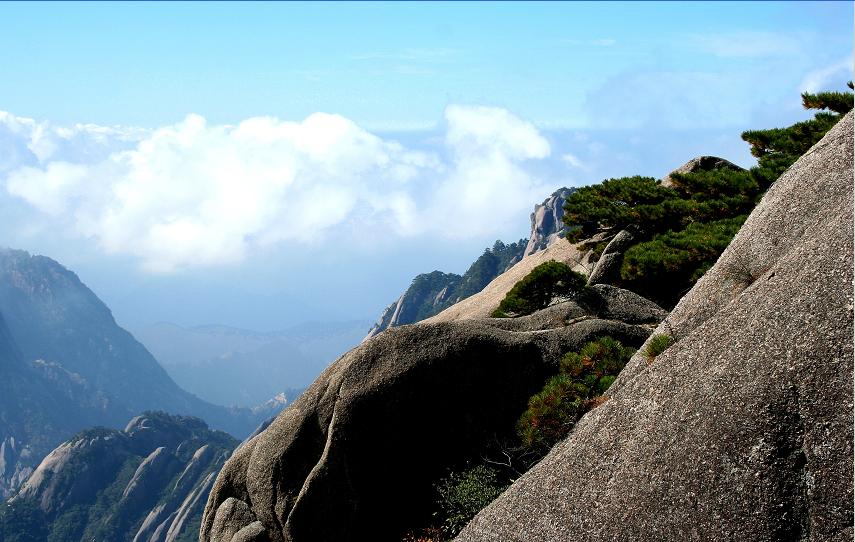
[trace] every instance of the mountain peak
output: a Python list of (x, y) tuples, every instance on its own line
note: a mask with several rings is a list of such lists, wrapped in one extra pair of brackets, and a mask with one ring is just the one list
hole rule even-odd
[(531, 229), (528, 243), (523, 254), (524, 257), (546, 248), (560, 238), (566, 229), (563, 223), (564, 205), (566, 199), (577, 189), (573, 188), (562, 187), (554, 192), (540, 204), (535, 205), (535, 209), (530, 216), (531, 224)]

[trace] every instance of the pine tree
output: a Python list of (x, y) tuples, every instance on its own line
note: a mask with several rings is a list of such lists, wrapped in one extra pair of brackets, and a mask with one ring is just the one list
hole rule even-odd
[[(748, 171), (718, 170), (671, 175), (672, 187), (664, 187), (655, 179), (638, 176), (607, 180), (599, 184), (579, 189), (566, 200), (564, 219), (569, 231), (567, 238), (572, 242), (580, 242), (600, 233), (608, 237), (627, 227), (633, 227), (636, 245), (627, 251), (623, 262), (621, 286), (634, 290), (667, 306), (673, 305), (716, 260), (745, 218), (773, 182), (802, 155), (822, 138), (853, 106), (853, 92), (802, 93), (803, 107), (818, 111), (813, 118), (785, 128), (746, 131), (742, 135), (759, 163)], [(586, 244), (597, 252), (603, 242)]]

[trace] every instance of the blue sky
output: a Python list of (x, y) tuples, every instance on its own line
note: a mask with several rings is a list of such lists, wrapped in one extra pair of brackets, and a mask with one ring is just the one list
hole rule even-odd
[(782, 100), (806, 72), (841, 60), (852, 51), (852, 6), (851, 2), (816, 3), (734, 2), (524, 3), (239, 3), (50, 3), (2, 4), (4, 31), (0, 37), (2, 108), (20, 115), (66, 123), (129, 124), (152, 127), (177, 121), (189, 112), (201, 113), (214, 123), (231, 123), (260, 114), (299, 119), (317, 111), (339, 113), (370, 129), (425, 127), (436, 123), (449, 102), (502, 106), (539, 125), (592, 126), (591, 94), (630, 75), (660, 72), (706, 72), (743, 79), (747, 70), (775, 76), (762, 90)]
[(72, 268), (129, 324), (168, 319), (183, 324), (224, 323), (267, 330), (304, 320), (372, 317), (404, 289), (414, 274), (439, 269), (459, 272), (496, 238), (511, 241), (527, 235), (530, 208), (559, 186), (588, 184), (612, 176), (640, 174), (661, 176), (697, 154), (718, 154), (746, 166), (753, 162), (738, 134), (745, 129), (785, 125), (808, 116), (799, 105), (799, 91), (842, 87), (852, 76), (852, 2), (576, 3), (98, 3), (0, 3), (0, 112), (0, 209), (10, 219), (0, 232), (0, 243), (50, 255)]

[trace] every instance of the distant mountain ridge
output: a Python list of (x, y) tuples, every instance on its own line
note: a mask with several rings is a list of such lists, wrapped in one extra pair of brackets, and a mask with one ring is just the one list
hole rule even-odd
[(132, 419), (123, 430), (96, 428), (82, 431), (48, 454), (14, 497), (0, 508), (0, 540), (94, 540), (138, 542), (188, 542), (196, 540), (202, 510), (219, 469), (239, 442), (225, 433), (211, 430), (198, 418), (174, 416), (159, 412), (148, 412)]
[(531, 224), (529, 237), (507, 245), (499, 240), (475, 261), (463, 275), (435, 271), (416, 276), (406, 291), (394, 302), (386, 308), (363, 340), (367, 340), (386, 329), (424, 320), (437, 314), (454, 304), (479, 292), (495, 278), (506, 271), (523, 258), (550, 246), (563, 236), (566, 228), (563, 222), (564, 202), (576, 189), (563, 187), (554, 192), (540, 204), (536, 204), (533, 212), (530, 216)]
[(117, 425), (121, 423), (121, 416), (128, 411), (125, 407), (114, 408), (111, 399), (91, 389), (82, 377), (63, 368), (57, 364), (38, 360), (26, 363), (0, 313), (0, 501), (9, 497), (32, 472), (44, 455), (64, 438), (85, 427), (96, 425)]
[(127, 419), (146, 410), (159, 410), (199, 416), (215, 427), (242, 438), (273, 413), (221, 407), (204, 401), (180, 388), (142, 345), (116, 323), (109, 309), (70, 271), (52, 259), (18, 250), (0, 249), (0, 497), (7, 498), (52, 448), (81, 429), (95, 425), (121, 427)]
[(522, 239), (509, 245), (498, 241), (478, 258), (463, 275), (435, 271), (416, 276), (408, 288), (397, 301), (388, 306), (363, 340), (367, 340), (384, 330), (389, 328), (420, 321), (440, 312), (447, 307), (478, 292), (491, 280), (521, 259), (527, 243), (527, 239)]

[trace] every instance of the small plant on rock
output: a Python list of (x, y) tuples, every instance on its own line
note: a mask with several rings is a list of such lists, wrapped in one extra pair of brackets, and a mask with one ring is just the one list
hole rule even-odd
[(664, 334), (657, 334), (650, 338), (644, 351), (645, 354), (648, 358), (648, 362), (652, 363), (658, 355), (662, 353), (673, 344), (673, 340), (671, 336)]
[(445, 542), (446, 539), (442, 530), (435, 527), (429, 527), (409, 532), (403, 538), (402, 542)]
[(442, 519), (442, 530), (448, 537), (453, 538), (481, 510), (494, 500), (508, 487), (509, 483), (504, 483), (498, 471), (490, 466), (482, 464), (461, 472), (450, 472), (448, 476), (440, 480), (435, 487), (439, 498), (438, 503), (440, 509), (436, 515)]
[(580, 351), (566, 353), (560, 363), (560, 374), (551, 378), (540, 392), (530, 398), (528, 408), (522, 415), (517, 424), (517, 432), (524, 446), (546, 451), (566, 436), (583, 414), (604, 402), (603, 394), (612, 384), (635, 350), (624, 346), (618, 341), (610, 337), (603, 337), (585, 345)]

